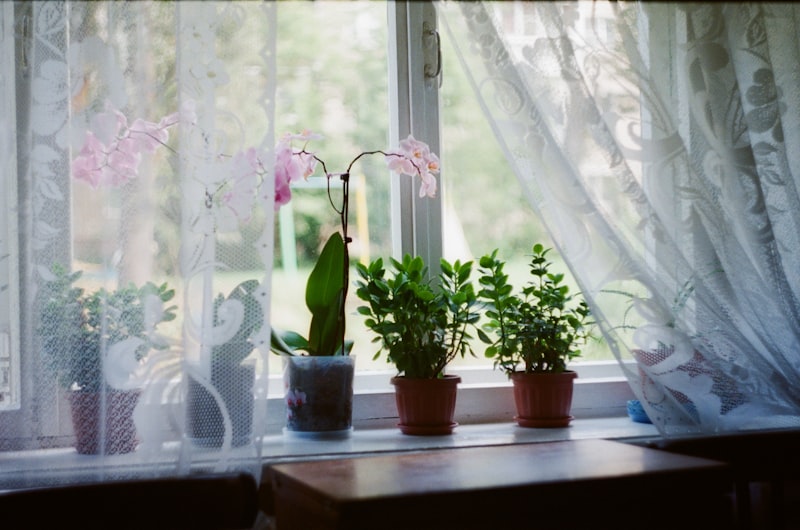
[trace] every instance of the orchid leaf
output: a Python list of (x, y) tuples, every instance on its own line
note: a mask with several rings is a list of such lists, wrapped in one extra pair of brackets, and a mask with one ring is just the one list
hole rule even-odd
[(273, 328), (271, 331), (271, 342), (270, 347), (272, 351), (282, 355), (286, 355), (290, 356), (294, 355), (299, 351), (307, 351), (308, 347), (308, 341), (299, 334), (293, 331), (284, 331)]
[(312, 315), (308, 338), (309, 348), (309, 353), (313, 355), (330, 355), (340, 349), (344, 336), (344, 323), (341, 317), (344, 300), (345, 284), (345, 275), (346, 247), (341, 235), (337, 232), (330, 236), (323, 249), (308, 279), (306, 291), (306, 304)]

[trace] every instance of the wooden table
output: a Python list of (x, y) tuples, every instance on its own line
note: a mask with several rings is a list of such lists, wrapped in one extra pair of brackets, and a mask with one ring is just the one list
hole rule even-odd
[(733, 521), (731, 476), (725, 463), (606, 440), (580, 440), (559, 442), (455, 449), (270, 465), (265, 476), (271, 484), (277, 530), (352, 529), (419, 529), (594, 528), (731, 528)]

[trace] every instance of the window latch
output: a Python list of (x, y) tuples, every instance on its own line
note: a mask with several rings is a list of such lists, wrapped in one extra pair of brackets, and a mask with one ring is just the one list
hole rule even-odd
[[(439, 79), (439, 88), (442, 84), (442, 60), (440, 36), (437, 30), (430, 27), (426, 21), (423, 25), (423, 42), (425, 53), (424, 75), (426, 79)], [(433, 54), (434, 58), (430, 59)]]

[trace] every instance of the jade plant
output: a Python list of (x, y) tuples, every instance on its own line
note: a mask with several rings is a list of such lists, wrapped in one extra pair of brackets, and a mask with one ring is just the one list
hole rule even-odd
[(74, 284), (82, 277), (82, 271), (68, 272), (64, 266), (56, 264), (52, 268), (38, 296), (39, 316), (37, 331), (47, 364), (54, 369), (62, 386), (68, 388), (97, 391), (106, 387), (103, 375), (104, 354), (116, 345), (131, 345), (136, 361), (140, 361), (153, 349), (164, 349), (169, 345), (155, 332), (158, 325), (175, 319), (176, 306), (164, 307), (174, 296), (175, 292), (165, 283), (159, 285), (149, 282), (141, 286), (130, 284), (112, 291), (101, 288), (90, 293)]
[(551, 251), (538, 243), (533, 246), (529, 267), (532, 279), (516, 293), (504, 270), (505, 262), (497, 257), (498, 249), (480, 258), (479, 298), (486, 303), (486, 322), (478, 332), (479, 338), (488, 345), (484, 354), (494, 361), (495, 368), (499, 368), (510, 376), (513, 372), (536, 373), (540, 372), (555, 373), (566, 371), (568, 363), (581, 355), (581, 346), (585, 344), (590, 335), (591, 324), (589, 307), (582, 298), (571, 295), (562, 273), (551, 272), (552, 263), (546, 255)]
[(379, 342), (381, 347), (373, 358), (378, 358), (382, 351), (386, 352), (388, 362), (394, 364), (400, 374), (410, 378), (431, 379), (443, 377), (446, 366), (459, 355), (474, 354), (471, 346), (472, 332), (480, 317), (478, 298), (471, 282), (472, 261), (450, 263), (442, 258), (438, 285), (433, 284), (422, 258), (406, 255), (402, 261), (390, 258), (392, 270), (387, 271), (381, 257), (367, 265), (357, 264), (357, 271), (360, 278), (357, 283), (357, 295), (365, 304), (358, 308), (358, 312), (365, 317), (365, 325), (376, 335), (372, 342)]

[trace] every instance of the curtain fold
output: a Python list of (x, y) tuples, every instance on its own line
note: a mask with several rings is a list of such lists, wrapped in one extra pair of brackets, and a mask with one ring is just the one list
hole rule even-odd
[(13, 138), (0, 137), (3, 160), (15, 161), (16, 173), (4, 164), (3, 189), (18, 193), (19, 215), (19, 292), (6, 283), (2, 287), (20, 297), (19, 332), (10, 335), (22, 397), (0, 413), (0, 488), (239, 470), (261, 477), (261, 441), (266, 423), (268, 346), (274, 210), (273, 161), (275, 6), (268, 2), (47, 2), (7, 2), (0, 11), (2, 51), (16, 53), (16, 69), (4, 61), (0, 89), (9, 114), (0, 117), (3, 132), (17, 130)]
[(523, 2), (441, 3), (439, 11), (480, 102), (532, 205), (542, 218), (588, 299), (601, 330), (652, 421), (664, 436), (798, 425), (800, 398), (795, 382), (800, 374), (798, 299), (798, 160), (789, 146), (798, 133), (798, 6), (784, 3), (721, 4), (606, 2)]

